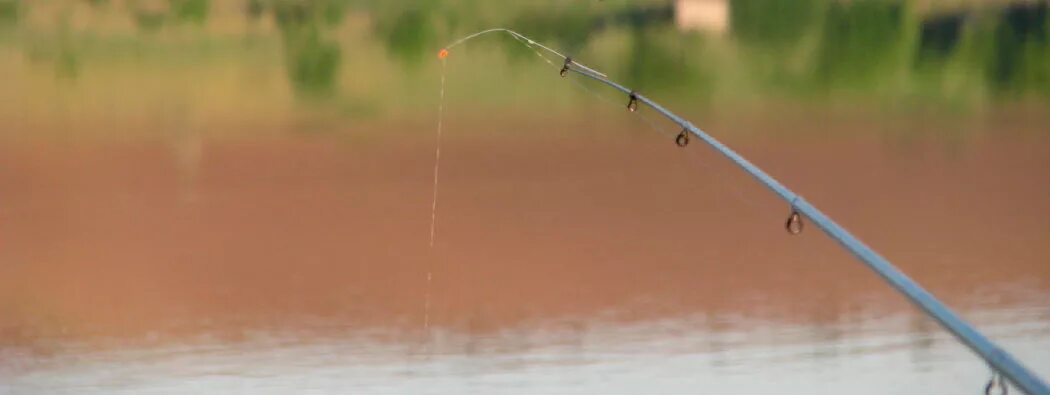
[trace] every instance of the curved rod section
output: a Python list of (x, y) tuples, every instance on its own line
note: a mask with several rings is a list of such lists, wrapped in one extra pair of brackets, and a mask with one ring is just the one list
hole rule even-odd
[(652, 100), (601, 75), (592, 73), (585, 69), (570, 67), (571, 71), (603, 83), (635, 98), (704, 141), (791, 205), (793, 209), (807, 217), (824, 232), (880, 276), (887, 282), (966, 345), (1016, 386), (1029, 395), (1050, 395), (1050, 389), (1040, 378), (966, 322), (930, 293), (884, 258), (810, 203), (721, 142)]
[(494, 32), (505, 32), (528, 46), (535, 46), (564, 60), (565, 70), (574, 72), (607, 85), (650, 107), (702, 140), (720, 153), (791, 205), (793, 210), (807, 217), (823, 231), (897, 290), (988, 363), (995, 371), (1000, 373), (1016, 386), (1029, 395), (1050, 395), (1050, 388), (1036, 375), (960, 317), (925, 289), (810, 203), (724, 144), (652, 100), (610, 79), (605, 75), (525, 36), (505, 28), (494, 28), (469, 35), (446, 46), (447, 50), (475, 37)]

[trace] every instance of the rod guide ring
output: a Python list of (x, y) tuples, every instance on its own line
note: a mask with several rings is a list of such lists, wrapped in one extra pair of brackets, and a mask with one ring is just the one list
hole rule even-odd
[(570, 69), (570, 65), (574, 62), (573, 61), (571, 57), (566, 57), (563, 66), (558, 74), (562, 77), (566, 77)]
[[(1009, 393), (1008, 388), (1005, 381), (999, 372), (995, 372), (992, 377), (986, 385), (984, 393), (987, 395), (991, 395), (995, 394), (1000, 395), (1006, 395)], [(992, 392), (997, 389), (998, 389), (998, 392)]]
[(627, 109), (631, 112), (636, 112), (638, 107), (638, 98), (637, 94), (633, 91), (632, 90), (629, 94), (629, 100), (627, 105)]
[(680, 147), (686, 147), (689, 143), (689, 134), (687, 130), (683, 128), (681, 132), (677, 136), (675, 140), (676, 145)]

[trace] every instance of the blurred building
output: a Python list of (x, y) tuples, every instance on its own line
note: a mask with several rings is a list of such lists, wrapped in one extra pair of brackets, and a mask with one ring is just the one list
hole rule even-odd
[(675, 22), (677, 27), (681, 30), (687, 30), (702, 31), (721, 34), (728, 30), (729, 8), (728, 0), (676, 0), (675, 5)]

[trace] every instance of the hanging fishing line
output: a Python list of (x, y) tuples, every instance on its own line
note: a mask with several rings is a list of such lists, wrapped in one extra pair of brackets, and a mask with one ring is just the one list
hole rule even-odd
[(433, 172), (433, 179), (429, 247), (431, 254), (431, 259), (428, 264), (428, 268), (425, 293), (424, 320), (424, 331), (429, 331), (430, 317), (431, 295), (433, 272), (433, 252), (436, 234), (436, 221), (441, 152), (442, 134), (447, 63), (448, 51), (443, 49), (439, 54), (441, 61), (441, 76), (439, 100), (438, 115), (435, 143), (435, 154)]
[(436, 231), (436, 219), (439, 175), (441, 154), (442, 133), (445, 89), (446, 69), (446, 62), (445, 57), (442, 57), (442, 66), (441, 83), (435, 145), (435, 155), (433, 173), (433, 189), (429, 245), (430, 249), (434, 247)]

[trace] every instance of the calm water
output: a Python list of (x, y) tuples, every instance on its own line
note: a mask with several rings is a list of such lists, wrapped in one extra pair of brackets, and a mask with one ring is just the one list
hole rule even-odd
[[(980, 393), (991, 372), (986, 365), (813, 227), (793, 238), (783, 231), (788, 207), (698, 141), (683, 150), (672, 143), (676, 130), (647, 111), (623, 112), (624, 98), (595, 85), (576, 86), (506, 38), (484, 38), (454, 50), (447, 67), (448, 86), (435, 247), (428, 247), (439, 70), (433, 54), (444, 42), (482, 28), (505, 25), (581, 56), (590, 64), (670, 105), (829, 213), (1043, 377), (1050, 377), (1050, 174), (1050, 117), (1047, 103), (1050, 42), (1046, 2), (962, 7), (931, 2), (791, 2), (779, 1), (504, 4), (325, 2), (304, 6), (291, 2), (0, 2), (0, 164), (0, 393), (650, 393)], [(429, 330), (423, 325), (428, 271), (433, 274)]]

